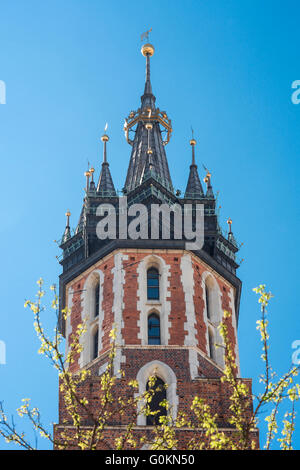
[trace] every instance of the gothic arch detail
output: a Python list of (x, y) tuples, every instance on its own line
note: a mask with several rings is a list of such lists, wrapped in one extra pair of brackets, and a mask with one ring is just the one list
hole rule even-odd
[[(143, 394), (146, 390), (148, 380), (151, 375), (155, 375), (161, 379), (164, 383), (168, 385), (167, 390), (167, 399), (170, 405), (173, 419), (176, 419), (177, 413), (178, 404), (177, 385), (177, 381), (176, 376), (173, 370), (166, 364), (158, 360), (154, 360), (144, 365), (139, 371), (136, 378), (139, 385), (139, 389), (138, 393), (139, 395)], [(146, 417), (140, 414), (137, 419), (137, 424), (142, 426), (146, 425)]]
[(222, 320), (223, 314), (222, 309), (221, 292), (217, 281), (211, 272), (205, 271), (202, 276), (202, 283), (204, 303), (205, 306), (204, 311), (204, 319), (206, 326), (207, 355), (219, 366), (223, 368), (224, 366), (224, 351), (222, 347), (218, 347), (215, 345), (222, 345), (223, 342), (218, 328)]

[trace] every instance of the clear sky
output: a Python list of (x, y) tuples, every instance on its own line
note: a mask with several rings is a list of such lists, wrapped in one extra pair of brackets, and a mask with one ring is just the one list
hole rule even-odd
[[(232, 217), (234, 235), (243, 246), (239, 256), (245, 259), (237, 273), (243, 282), (239, 329), (240, 358), (243, 377), (252, 377), (257, 392), (257, 377), (260, 372), (260, 346), (256, 330), (256, 320), (260, 314), (252, 287), (265, 282), (275, 296), (270, 307), (271, 358), (275, 369), (282, 373), (290, 366), (293, 340), (300, 340), (299, 315), (299, 197), (300, 105), (291, 103), (292, 82), (300, 79), (299, 42), (300, 3), (295, 0), (186, 0), (119, 1), (85, 0), (1, 0), (0, 7), (0, 79), (6, 83), (6, 104), (0, 106), (1, 208), (1, 308), (0, 339), (6, 343), (6, 365), (0, 365), (0, 397), (9, 413), (13, 413), (23, 397), (31, 397), (34, 405), (40, 408), (44, 422), (57, 422), (58, 391), (56, 374), (44, 358), (37, 355), (38, 346), (29, 311), (23, 309), (24, 299), (34, 297), (37, 279), (42, 276), (48, 285), (56, 282), (61, 269), (55, 257), (61, 253), (54, 241), (63, 235), (66, 209), (71, 210), (71, 225), (76, 226), (83, 199), (87, 161), (94, 165), (98, 176), (101, 162), (101, 136), (105, 123), (109, 124), (108, 158), (115, 185), (119, 190), (123, 187), (131, 149), (127, 144), (122, 130), (124, 119), (132, 109), (137, 109), (143, 91), (145, 62), (140, 52), (140, 34), (152, 27), (151, 41), (156, 48), (151, 67), (153, 89), (159, 108), (167, 111), (173, 123), (173, 135), (166, 151), (175, 188), (185, 189), (191, 157), (189, 142), (193, 125), (197, 142), (196, 159), (203, 179), (202, 162), (211, 170), (214, 192), (219, 191), (220, 221), (224, 227), (227, 217)], [(300, 449), (300, 417), (298, 412), (298, 428), (293, 445)], [(47, 448), (45, 441), (40, 441), (39, 448)], [(45, 322), (51, 325), (49, 312)]]

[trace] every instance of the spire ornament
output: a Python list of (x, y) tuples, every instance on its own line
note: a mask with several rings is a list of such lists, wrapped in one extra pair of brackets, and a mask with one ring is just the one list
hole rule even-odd
[(85, 187), (86, 192), (88, 192), (89, 186), (89, 179), (91, 175), (90, 171), (86, 171), (84, 174), (84, 175), (86, 178), (86, 189)]
[(109, 141), (109, 137), (106, 133), (108, 126), (107, 122), (104, 129), (104, 133), (101, 137), (101, 141), (103, 142), (103, 158), (102, 167), (98, 182), (97, 189), (97, 193), (104, 197), (115, 197), (116, 193), (112, 178), (109, 167), (109, 164), (107, 160), (107, 142)]
[(206, 183), (207, 187), (206, 197), (210, 198), (214, 198), (214, 196), (211, 183), (211, 174), (209, 170), (203, 165), (203, 166), (206, 171), (206, 175), (203, 181)]
[(144, 93), (141, 97), (141, 107), (136, 111), (131, 111), (125, 120), (124, 127), (125, 136), (128, 143), (132, 146), (132, 150), (124, 189), (128, 192), (141, 184), (145, 177), (145, 172), (149, 175), (149, 169), (151, 169), (152, 176), (156, 175), (162, 185), (169, 190), (173, 191), (173, 187), (170, 174), (164, 147), (169, 142), (172, 131), (171, 121), (168, 117), (166, 112), (159, 109), (155, 104), (156, 99), (152, 92), (150, 76), (150, 62), (151, 58), (154, 54), (154, 46), (148, 42), (148, 34), (144, 34), (142, 39), (146, 39), (147, 43), (142, 45), (141, 50), (142, 55), (146, 58), (146, 78), (145, 82)]
[(185, 198), (190, 199), (203, 199), (204, 195), (203, 191), (198, 172), (197, 166), (195, 160), (195, 149), (196, 141), (194, 138), (194, 133), (192, 128), (192, 138), (189, 142), (192, 148), (192, 162), (190, 166), (190, 171), (185, 193)]
[(109, 138), (107, 134), (103, 134), (101, 138), (101, 140), (103, 143), (103, 163), (107, 163), (107, 152), (106, 145), (109, 140)]
[(71, 214), (69, 210), (65, 213), (66, 217), (67, 217), (65, 230), (62, 239), (62, 243), (64, 243), (70, 238), (71, 238), (70, 222), (70, 218)]
[(95, 191), (94, 173), (95, 171), (94, 166), (93, 168), (92, 166), (89, 170), (91, 177), (91, 179), (89, 187), (90, 191)]
[(190, 140), (190, 144), (192, 147), (192, 164), (193, 166), (197, 165), (195, 163), (195, 150), (196, 140), (194, 139), (193, 132), (193, 128), (192, 130), (192, 139)]
[(232, 234), (231, 226), (232, 224), (232, 219), (229, 217), (227, 220), (228, 227), (229, 229), (229, 234)]
[(141, 107), (136, 111), (131, 111), (129, 115), (125, 120), (124, 127), (125, 136), (128, 143), (133, 146), (134, 140), (130, 138), (129, 133), (132, 132), (136, 132), (138, 123), (142, 121), (143, 123), (151, 121), (153, 123), (157, 122), (163, 127), (167, 134), (166, 139), (162, 142), (165, 146), (169, 141), (171, 136), (172, 130), (171, 120), (168, 117), (166, 111), (160, 111), (160, 109), (155, 107), (155, 96), (153, 95), (150, 77), (150, 59), (154, 54), (155, 49), (152, 44), (147, 43), (142, 46), (141, 51), (142, 55), (146, 58), (146, 76), (144, 92), (143, 96), (141, 98)]
[(237, 243), (233, 234), (232, 229), (232, 220), (230, 217), (227, 219), (228, 229), (228, 241), (232, 243), (233, 245), (237, 247)]

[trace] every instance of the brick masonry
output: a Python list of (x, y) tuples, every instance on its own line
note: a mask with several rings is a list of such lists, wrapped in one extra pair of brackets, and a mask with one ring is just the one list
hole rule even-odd
[[(222, 367), (214, 362), (208, 355), (207, 334), (207, 320), (205, 312), (205, 302), (202, 276), (208, 271), (216, 282), (221, 301), (221, 309), (231, 311), (230, 292), (233, 288), (228, 281), (222, 278), (200, 259), (190, 253), (193, 272), (193, 299), (195, 315), (195, 321), (193, 333), (195, 344), (185, 345), (187, 317), (185, 294), (182, 283), (181, 259), (187, 253), (182, 250), (120, 250), (97, 262), (94, 266), (74, 280), (66, 288), (66, 292), (72, 291), (70, 329), (66, 339), (69, 343), (78, 325), (86, 317), (88, 325), (90, 312), (84, 312), (84, 295), (89, 295), (86, 288), (88, 279), (95, 270), (101, 270), (104, 276), (102, 303), (99, 308), (103, 311), (103, 322), (100, 326), (102, 337), (101, 348), (96, 358), (83, 365), (91, 370), (91, 376), (77, 388), (79, 395), (87, 398), (90, 413), (95, 417), (99, 408), (99, 395), (100, 385), (99, 368), (106, 364), (111, 341), (109, 334), (115, 322), (114, 295), (122, 295), (121, 324), (116, 325), (120, 332), (118, 350), (121, 361), (118, 365), (124, 370), (124, 377), (117, 380), (115, 388), (116, 396), (128, 397), (133, 393), (127, 382), (136, 378), (142, 367), (149, 363), (157, 361), (166, 365), (172, 370), (176, 378), (176, 395), (178, 399), (178, 411), (189, 413), (193, 397), (197, 395), (205, 400), (218, 416), (218, 425), (227, 432), (234, 432), (228, 426), (230, 392), (227, 385), (221, 382)], [(138, 266), (150, 256), (154, 255), (168, 267), (166, 283), (168, 286), (166, 296), (157, 303), (153, 303), (153, 308), (163, 312), (165, 303), (170, 302), (167, 337), (167, 344), (156, 346), (143, 345), (141, 341), (141, 318), (143, 314), (139, 294), (144, 287), (140, 284), (146, 280), (140, 276)], [(99, 443), (99, 448), (113, 448), (114, 438), (123, 433), (123, 428), (131, 419), (130, 412), (124, 416), (115, 416), (110, 428), (105, 430), (105, 442)], [(70, 418), (66, 410), (63, 397), (59, 396), (59, 424), (55, 426), (55, 434), (57, 438), (64, 427), (68, 432), (73, 433)], [(116, 256), (122, 254), (123, 285), (118, 286), (118, 293), (114, 292), (114, 276), (116, 276)], [(238, 351), (235, 322), (228, 318), (227, 323), (229, 336), (234, 352)], [(190, 430), (179, 431), (179, 448), (184, 448), (188, 439), (192, 437)], [(190, 359), (192, 350), (197, 359), (197, 376), (192, 379)], [(87, 426), (91, 426), (91, 417), (82, 409), (82, 423)], [(71, 372), (78, 372), (82, 363), (78, 356), (71, 367)], [(151, 433), (149, 427), (137, 427), (135, 431), (138, 435), (143, 430)], [(251, 380), (243, 379), (249, 388), (251, 395)], [(253, 434), (258, 446), (258, 433)], [(144, 307), (151, 310), (151, 304)], [(87, 335), (91, 334), (88, 327)]]

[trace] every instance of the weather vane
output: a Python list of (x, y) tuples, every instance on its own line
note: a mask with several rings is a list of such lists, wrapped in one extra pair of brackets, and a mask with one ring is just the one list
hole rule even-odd
[(141, 39), (141, 43), (144, 40), (148, 41), (149, 39), (149, 34), (152, 30), (152, 28), (149, 29), (149, 30), (143, 33), (142, 32)]

